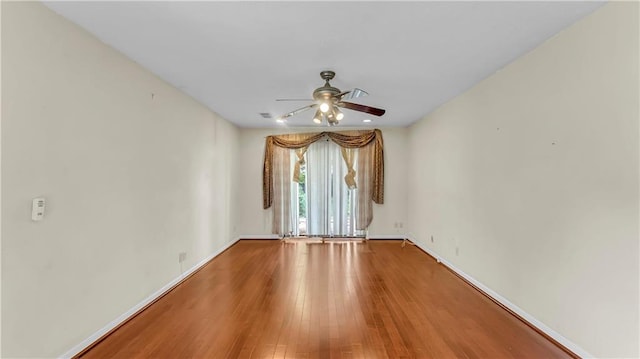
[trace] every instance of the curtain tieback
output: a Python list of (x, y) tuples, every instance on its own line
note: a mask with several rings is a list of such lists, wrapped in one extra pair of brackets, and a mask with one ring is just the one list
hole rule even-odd
[(306, 153), (307, 147), (303, 147), (295, 151), (295, 153), (298, 159), (297, 160), (294, 165), (293, 176), (292, 181), (298, 183), (300, 183), (300, 169), (303, 164), (305, 164), (304, 155)]
[(348, 188), (350, 189), (354, 189), (357, 188), (355, 177), (356, 176), (356, 172), (353, 168), (349, 168), (347, 173), (344, 178)]

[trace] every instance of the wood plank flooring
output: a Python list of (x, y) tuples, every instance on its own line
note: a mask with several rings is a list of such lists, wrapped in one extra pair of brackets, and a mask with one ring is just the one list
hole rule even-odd
[(400, 241), (337, 242), (315, 243), (304, 241), (291, 243), (263, 240), (243, 240), (234, 245), (164, 297), (84, 354), (82, 358), (569, 358), (567, 354), (461, 280), (414, 246), (401, 247)]

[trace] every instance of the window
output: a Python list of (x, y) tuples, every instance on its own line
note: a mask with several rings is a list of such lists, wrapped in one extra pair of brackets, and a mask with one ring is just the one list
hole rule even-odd
[[(291, 187), (291, 208), (294, 208), (292, 221), (295, 225), (294, 235), (323, 236), (359, 236), (364, 235), (364, 231), (355, 230), (355, 221), (357, 198), (357, 188), (349, 189), (344, 179), (348, 171), (340, 146), (331, 141), (323, 139), (310, 145), (304, 155), (304, 162), (300, 167), (299, 182)], [(292, 151), (291, 163), (295, 163), (297, 159), (294, 151)]]

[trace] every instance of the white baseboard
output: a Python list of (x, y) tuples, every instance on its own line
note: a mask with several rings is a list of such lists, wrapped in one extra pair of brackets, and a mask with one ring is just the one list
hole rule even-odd
[(241, 235), (237, 238), (242, 239), (270, 239), (268, 240), (274, 239), (278, 239), (282, 238), (278, 235), (276, 234), (260, 234), (258, 235)]
[(378, 235), (372, 234), (368, 236), (368, 239), (397, 239), (402, 240), (407, 238), (405, 234), (380, 234)]
[(173, 288), (177, 284), (234, 244), (242, 237), (240, 237), (233, 240), (214, 253), (208, 256), (173, 280), (161, 288), (109, 323), (105, 326), (88, 337), (60, 356), (60, 358), (71, 358), (76, 355), (106, 334), (118, 326), (140, 310), (160, 297)]
[[(398, 239), (403, 240), (401, 239), (409, 238), (404, 234), (382, 234), (380, 235), (370, 235), (366, 238), (371, 239)], [(239, 238), (242, 239), (278, 239), (282, 238), (278, 235), (272, 234), (261, 234), (257, 235), (240, 235)]]
[(511, 302), (485, 285), (466, 273), (456, 267), (451, 263), (441, 257), (436, 253), (420, 243), (412, 242), (418, 247), (436, 259), (437, 262), (441, 263), (474, 285), (486, 294), (512, 311), (529, 323), (544, 333), (582, 358), (594, 358), (594, 356), (579, 346), (569, 340)]

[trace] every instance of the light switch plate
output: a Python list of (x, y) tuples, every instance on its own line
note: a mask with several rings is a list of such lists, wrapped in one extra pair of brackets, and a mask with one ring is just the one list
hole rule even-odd
[(41, 197), (37, 198), (32, 199), (32, 220), (34, 221), (38, 221), (42, 220), (44, 216), (45, 206), (45, 198)]

